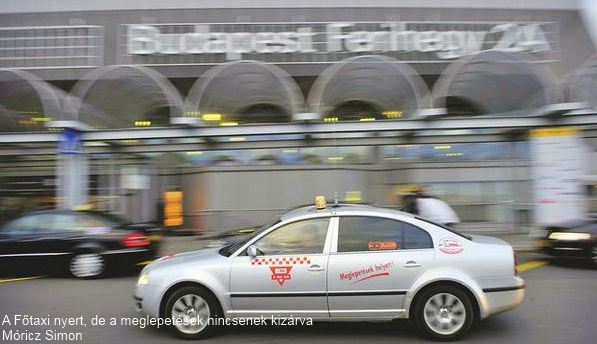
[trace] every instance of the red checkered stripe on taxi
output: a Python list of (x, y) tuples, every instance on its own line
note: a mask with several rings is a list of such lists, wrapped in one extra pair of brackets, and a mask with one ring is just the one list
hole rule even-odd
[(267, 265), (271, 266), (280, 265), (286, 265), (310, 264), (310, 259), (307, 257), (270, 257), (268, 258), (253, 258), (251, 261), (251, 265)]

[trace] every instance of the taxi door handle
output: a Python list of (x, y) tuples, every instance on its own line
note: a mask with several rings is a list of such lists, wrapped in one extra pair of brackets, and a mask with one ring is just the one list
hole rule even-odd
[(408, 268), (412, 268), (418, 267), (422, 266), (414, 261), (409, 261), (405, 263), (404, 267)]
[(314, 264), (310, 266), (309, 266), (308, 270), (311, 271), (322, 271), (325, 269), (319, 265), (315, 264)]

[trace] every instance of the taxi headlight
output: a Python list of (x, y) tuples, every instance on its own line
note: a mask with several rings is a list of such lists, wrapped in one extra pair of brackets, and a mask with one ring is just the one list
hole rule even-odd
[(142, 272), (139, 277), (137, 283), (139, 285), (147, 285), (149, 282), (149, 278), (148, 273), (144, 272)]
[(588, 233), (584, 233), (564, 232), (554, 232), (550, 234), (548, 238), (554, 240), (565, 240), (569, 241), (584, 240), (590, 239), (591, 235)]

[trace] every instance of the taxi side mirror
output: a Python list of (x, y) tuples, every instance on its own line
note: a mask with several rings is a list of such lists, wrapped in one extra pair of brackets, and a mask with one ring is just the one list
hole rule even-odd
[(247, 249), (247, 253), (249, 257), (253, 258), (257, 256), (257, 249), (255, 245), (250, 245)]

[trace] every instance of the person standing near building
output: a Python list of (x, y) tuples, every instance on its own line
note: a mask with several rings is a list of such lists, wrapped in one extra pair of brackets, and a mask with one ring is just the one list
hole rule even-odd
[(450, 226), (452, 226), (460, 222), (459, 218), (452, 208), (448, 204), (442, 200), (427, 194), (423, 186), (416, 192), (416, 200), (418, 215), (423, 218)]
[(410, 186), (402, 196), (402, 210), (429, 220), (451, 226), (461, 221), (452, 208), (445, 202), (426, 193), (424, 186), (418, 186), (414, 187)]

